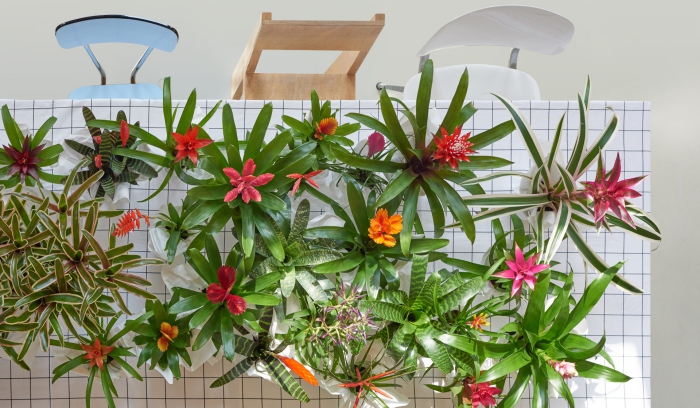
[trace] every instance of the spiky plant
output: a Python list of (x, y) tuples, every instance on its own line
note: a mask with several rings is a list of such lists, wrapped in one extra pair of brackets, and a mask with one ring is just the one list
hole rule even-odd
[[(119, 131), (102, 130), (96, 127), (87, 126), (92, 138), (93, 148), (72, 140), (66, 140), (67, 146), (87, 158), (86, 169), (76, 174), (76, 181), (80, 184), (101, 170), (103, 173), (99, 181), (99, 186), (94, 196), (99, 197), (107, 196), (113, 198), (115, 193), (115, 184), (120, 183), (126, 183), (135, 184), (139, 176), (151, 178), (157, 177), (157, 171), (143, 160), (132, 157), (127, 157), (115, 154), (115, 149), (119, 147), (127, 149), (136, 148), (136, 138), (129, 134), (129, 126), (122, 126)], [(89, 108), (83, 106), (83, 115), (87, 124), (90, 120), (95, 120), (95, 116)], [(121, 109), (117, 114), (117, 121), (124, 124), (128, 123), (126, 115)], [(139, 121), (133, 125), (139, 128)]]
[[(162, 263), (158, 260), (141, 258), (137, 255), (128, 255), (134, 244), (116, 246), (116, 239), (111, 239), (106, 249), (95, 238), (100, 215), (99, 206), (101, 199), (92, 199), (85, 203), (80, 202), (81, 195), (101, 178), (103, 172), (97, 172), (69, 194), (78, 169), (77, 167), (67, 178), (63, 193), (42, 197), (25, 193), (20, 186), (3, 196), (0, 202), (0, 259), (4, 310), (0, 316), (0, 333), (26, 333), (22, 343), (0, 342), (7, 353), (21, 366), (28, 369), (22, 361), (34, 341), (39, 339), (44, 350), (48, 350), (50, 336), (55, 334), (62, 345), (64, 336), (63, 327), (77, 337), (81, 327), (94, 337), (100, 333), (99, 318), (114, 316), (118, 309), (130, 314), (119, 290), (150, 299), (156, 298), (141, 287), (150, 285), (149, 281), (125, 272), (131, 268)], [(19, 353), (11, 347), (21, 345)]]

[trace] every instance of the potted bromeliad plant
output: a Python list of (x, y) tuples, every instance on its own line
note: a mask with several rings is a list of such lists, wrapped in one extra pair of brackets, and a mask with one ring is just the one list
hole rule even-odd
[[(273, 104), (264, 105), (249, 131), (239, 135), (230, 104), (217, 105), (195, 124), (196, 94), (194, 90), (183, 107), (172, 107), (169, 79), (165, 81), (163, 103), (166, 136), (161, 138), (129, 122), (121, 111), (115, 120), (96, 120), (87, 107), (84, 111), (93, 146), (67, 143), (84, 158), (67, 176), (54, 176), (48, 171), (60, 149), (40, 147), (55, 118), (25, 140), (5, 107), (2, 115), (11, 145), (0, 156), (0, 196), (0, 347), (23, 369), (34, 344), (65, 349), (65, 361), (54, 369), (54, 380), (72, 371), (88, 375), (87, 404), (95, 380), (100, 382), (109, 406), (115, 407), (115, 381), (121, 374), (141, 378), (124, 357), (135, 357), (135, 366), (159, 371), (171, 382), (210, 358), (224, 358), (234, 365), (210, 386), (221, 387), (247, 374), (274, 382), (295, 399), (306, 402), (311, 399), (296, 377), (340, 397), (346, 406), (392, 408), (409, 404), (400, 386), (433, 370), (444, 381), (428, 385), (435, 392), (452, 394), (456, 407), (514, 407), (530, 387), (533, 407), (546, 407), (554, 395), (575, 406), (569, 382), (574, 376), (616, 382), (629, 381), (605, 350), (606, 336), (594, 341), (577, 330), (612, 283), (633, 294), (641, 290), (622, 276), (624, 261), (610, 267), (584, 239), (583, 230), (622, 231), (647, 240), (660, 241), (660, 230), (650, 216), (632, 202), (643, 177), (624, 179), (619, 155), (611, 167), (604, 154), (619, 126), (615, 114), (596, 140), (588, 142), (590, 82), (579, 102), (579, 132), (568, 160), (562, 152), (563, 117), (546, 152), (516, 105), (497, 95), (513, 118), (473, 136), (462, 129), (478, 110), (465, 100), (470, 79), (466, 69), (434, 135), (428, 130), (433, 69), (431, 60), (424, 65), (415, 107), (382, 93), (379, 100), (381, 119), (353, 112), (342, 118), (312, 92), (310, 112), (299, 119), (286, 116), (272, 128)], [(158, 215), (131, 209), (124, 213), (100, 208), (116, 182), (138, 183), (137, 176), (156, 177), (160, 169), (167, 171), (160, 186), (148, 199), (156, 199), (175, 174), (189, 189), (181, 205), (166, 203)], [(169, 299), (159, 299), (146, 289), (151, 283), (128, 270), (163, 263), (130, 253), (133, 244), (116, 244), (137, 228), (149, 228), (151, 252), (170, 264), (168, 274), (191, 273), (168, 280)], [(490, 222), (494, 238), (480, 263), (456, 256), (444, 231), (458, 227), (474, 243), (477, 223)], [(485, 148), (512, 134), (517, 129), (535, 166), (527, 173), (499, 170), (513, 163), (484, 153)], [(567, 238), (599, 274), (574, 295), (573, 267), (554, 258)], [(502, 177), (519, 177), (524, 188), (513, 194), (487, 194), (481, 184)], [(132, 314), (122, 296), (126, 292), (146, 299), (144, 311), (118, 324), (121, 314)], [(223, 140), (213, 140), (205, 126), (220, 111)], [(105, 238), (97, 235), (99, 221), (122, 215)], [(355, 147), (353, 135), (363, 125), (375, 132)], [(65, 184), (53, 192), (31, 187), (41, 181)], [(426, 205), (431, 209), (427, 218), (417, 210)]]

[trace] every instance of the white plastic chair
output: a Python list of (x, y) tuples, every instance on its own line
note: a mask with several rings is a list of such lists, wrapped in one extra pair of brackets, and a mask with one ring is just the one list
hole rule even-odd
[(497, 93), (511, 100), (540, 100), (540, 94), (537, 82), (529, 75), (517, 69), (517, 58), (520, 49), (550, 55), (562, 53), (569, 43), (574, 33), (574, 26), (567, 18), (549, 11), (529, 6), (497, 6), (477, 10), (458, 17), (445, 25), (432, 37), (418, 53), (420, 59), (419, 74), (412, 77), (404, 87), (388, 85), (378, 83), (377, 88), (403, 92), (404, 100), (414, 100), (417, 94), (421, 71), (430, 54), (437, 51), (455, 47), (484, 45), (501, 46), (512, 48), (508, 67), (477, 64), (465, 64), (434, 69), (434, 76), (431, 99), (440, 100), (448, 100), (452, 98), (464, 69), (468, 68), (470, 80), (466, 99), (471, 100), (495, 100), (491, 93)]
[[(136, 84), (136, 75), (154, 48), (169, 52), (173, 50), (177, 44), (179, 37), (177, 31), (172, 27), (152, 20), (122, 15), (101, 15), (81, 18), (60, 24), (55, 31), (56, 39), (61, 47), (67, 49), (83, 46), (101, 75), (101, 85), (87, 86), (76, 89), (69, 94), (68, 99), (162, 99), (162, 90), (158, 85), (145, 83)], [(131, 83), (107, 85), (105, 72), (89, 46), (98, 43), (126, 43), (142, 45), (148, 47), (134, 67), (131, 72)]]

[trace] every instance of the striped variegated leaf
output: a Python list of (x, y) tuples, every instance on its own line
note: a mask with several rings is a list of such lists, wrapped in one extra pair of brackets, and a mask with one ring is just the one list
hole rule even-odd
[(474, 185), (493, 180), (498, 178), (505, 177), (519, 177), (524, 178), (531, 179), (531, 177), (525, 173), (521, 172), (513, 171), (503, 171), (501, 172), (494, 172), (485, 176), (481, 177), (473, 178), (466, 181), (459, 183), (464, 186)]
[(317, 249), (311, 250), (305, 252), (294, 261), (294, 266), (311, 266), (311, 267), (339, 259), (343, 256), (341, 253), (337, 251), (329, 249)]
[(393, 334), (389, 336), (389, 341), (387, 345), (387, 352), (394, 360), (399, 361), (403, 358), (409, 349), (415, 342), (415, 335), (414, 337), (415, 328), (410, 323), (406, 323), (399, 326), (397, 330)]
[(137, 173), (149, 178), (153, 178), (157, 177), (158, 173), (155, 169), (143, 161), (136, 159), (130, 158), (126, 161), (127, 167), (128, 165), (129, 170)]
[(377, 295), (376, 300), (378, 302), (383, 302), (390, 303), (398, 305), (404, 305), (408, 299), (408, 295), (404, 292), (399, 290), (380, 290)]
[(547, 163), (547, 168), (552, 169), (555, 162), (561, 140), (561, 136), (563, 127), (564, 120), (566, 116), (566, 112), (564, 112), (557, 126), (551, 148), (548, 158)]
[(65, 142), (68, 147), (80, 154), (84, 156), (90, 156), (95, 154), (95, 150), (90, 147), (87, 146), (73, 140), (67, 139), (66, 138)]
[[(119, 174), (114, 180), (114, 182), (119, 183), (125, 183), (136, 184), (136, 180), (138, 179), (138, 174), (130, 172), (126, 172)], [(105, 183), (102, 180), (101, 183)], [(114, 194), (113, 192), (112, 195)]]
[(284, 364), (280, 362), (277, 358), (270, 354), (268, 354), (262, 359), (268, 367), (270, 376), (278, 383), (283, 390), (296, 399), (303, 402), (309, 402), (310, 399), (304, 390), (294, 378), (287, 370)]
[(473, 195), (462, 197), (462, 201), (468, 206), (487, 207), (491, 208), (496, 207), (529, 206), (535, 206), (549, 203), (550, 201), (547, 193), (541, 193), (537, 194), (487, 194)]
[(113, 157), (110, 167), (114, 176), (118, 176), (123, 172), (126, 167), (127, 159), (122, 157)]
[(263, 309), (263, 313), (258, 322), (260, 326), (263, 330), (265, 332), (269, 332), (272, 323), (273, 317), (273, 308), (271, 307), (265, 307), (265, 309)]
[(497, 94), (492, 94), (503, 103), (510, 114), (519, 132), (523, 138), (525, 145), (537, 167), (541, 167), (545, 164), (543, 153), (537, 138), (528, 122), (520, 111), (509, 101)]
[(409, 292), (409, 299), (407, 304), (412, 304), (419, 294), (425, 283), (428, 264), (428, 255), (421, 254), (419, 255), (414, 255), (411, 270), (411, 278)]
[(418, 311), (426, 313), (430, 313), (430, 311), (434, 310), (440, 283), (441, 282), (440, 275), (434, 272), (426, 281), (417, 297), (415, 299), (409, 306), (413, 311)]
[(400, 304), (391, 303), (380, 301), (372, 301), (372, 310), (373, 314), (385, 320), (398, 323), (403, 323), (408, 312), (408, 308)]
[[(579, 127), (577, 136), (567, 167), (568, 172), (572, 174), (577, 174), (586, 150), (587, 144), (588, 122), (588, 107), (584, 104), (583, 99), (579, 93), (578, 97), (579, 113)], [(590, 82), (587, 83), (587, 89), (590, 85)]]
[(249, 357), (241, 361), (237, 364), (230, 370), (220, 377), (210, 385), (210, 388), (215, 388), (220, 387), (240, 377), (244, 374), (255, 364), (255, 360)]
[(328, 300), (328, 296), (323, 289), (319, 284), (317, 278), (311, 273), (301, 268), (296, 270), (296, 280), (308, 295), (315, 301), (323, 301)]
[(240, 336), (236, 336), (235, 350), (236, 354), (243, 356), (250, 357), (253, 353), (258, 345), (258, 343), (245, 337)]
[[(93, 113), (89, 108), (83, 106), (82, 110), (83, 116), (85, 120), (86, 124), (90, 121), (94, 120), (96, 119)], [(88, 125), (88, 129), (92, 137), (99, 136), (101, 136), (101, 130), (97, 127), (89, 127)]]
[(566, 201), (561, 201), (557, 209), (557, 212), (553, 228), (546, 246), (543, 263), (548, 264), (554, 257), (566, 235), (571, 218), (572, 212), (570, 204)]
[(291, 270), (287, 271), (284, 276), (279, 283), (281, 292), (283, 297), (287, 298), (291, 295), (296, 285), (296, 270), (292, 267)]
[(443, 333), (432, 326), (433, 325), (428, 324), (416, 328), (416, 338), (434, 364), (444, 373), (450, 373), (453, 369), (453, 365), (446, 347), (441, 343), (437, 342), (434, 338)]
[(457, 307), (461, 304), (476, 296), (483, 287), (486, 282), (480, 277), (476, 277), (466, 282), (454, 290), (438, 299), (438, 313), (443, 314)]
[(604, 152), (616, 135), (619, 125), (619, 118), (610, 107), (606, 107), (612, 112), (612, 117), (597, 139), (588, 150), (583, 158), (577, 173), (573, 175), (577, 179), (585, 173), (596, 160), (600, 152)]
[(295, 217), (288, 236), (287, 242), (290, 244), (294, 242), (302, 240), (304, 232), (307, 229), (310, 211), (310, 205), (309, 200), (305, 199), (300, 202), (296, 212)]

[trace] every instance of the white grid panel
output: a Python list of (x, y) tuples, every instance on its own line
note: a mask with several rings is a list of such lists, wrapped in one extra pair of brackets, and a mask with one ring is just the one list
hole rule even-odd
[[(604, 332), (607, 336), (606, 349), (616, 362), (616, 368), (634, 378), (626, 384), (614, 384), (575, 378), (570, 384), (578, 407), (650, 408), (650, 244), (623, 234), (584, 232), (587, 241), (610, 265), (622, 259), (628, 260), (622, 271), (626, 278), (645, 289), (644, 295), (626, 295), (611, 286), (588, 318), (589, 337), (597, 342)], [(143, 382), (132, 379), (114, 381), (120, 396), (116, 401), (118, 407), (212, 407), (289, 408), (302, 406), (328, 408), (340, 406), (336, 397), (302, 383), (312, 400), (309, 404), (302, 404), (282, 392), (277, 385), (258, 378), (244, 377), (222, 388), (210, 389), (208, 385), (231, 367), (227, 361), (212, 366), (207, 363), (195, 372), (184, 371), (184, 377), (170, 386), (158, 373), (139, 369)], [(141, 127), (160, 137), (165, 134), (160, 101), (100, 100), (74, 101), (68, 100), (40, 101), (0, 100), (0, 106), (7, 104), (17, 122), (28, 126), (34, 133), (50, 115), (58, 119), (46, 139), (58, 142), (85, 127), (81, 108), (88, 105), (99, 119), (115, 118), (119, 110), (125, 110), (130, 123), (140, 121)], [(0, 401), (12, 407), (83, 407), (87, 378), (71, 374), (50, 384), (51, 371), (56, 365), (49, 353), (39, 351), (30, 372), (26, 372), (4, 359), (0, 359)], [(616, 138), (606, 153), (606, 162), (611, 166), (616, 154), (620, 153), (623, 163), (623, 179), (650, 173), (650, 106), (648, 102), (611, 102), (593, 101), (590, 108), (589, 139), (596, 137), (613, 114), (604, 107), (611, 106), (620, 117), (621, 126)], [(562, 146), (567, 156), (573, 146), (578, 127), (577, 103), (573, 102), (516, 102), (540, 139), (551, 139), (562, 114), (567, 113)], [(138, 204), (160, 185), (163, 176), (132, 187), (128, 208), (137, 208), (153, 217), (166, 202), (179, 203), (186, 193), (187, 186), (176, 180), (154, 200)], [(444, 235), (452, 241), (444, 250), (459, 258), (480, 262), (484, 251), (494, 242), (489, 223), (477, 224), (477, 238), (473, 247), (461, 232), (449, 231)], [(532, 164), (519, 136), (514, 133), (480, 152), (512, 160), (511, 170), (527, 171)], [(510, 118), (501, 103), (481, 101), (474, 104), (480, 110), (464, 126), (463, 130), (477, 134)], [(421, 384), (403, 383), (401, 391), (410, 398), (409, 408), (452, 407), (448, 394), (435, 394)], [(230, 101), (240, 137), (250, 130), (264, 101)], [(274, 125), (281, 124), (282, 114), (300, 118), (311, 108), (309, 101), (271, 101), (275, 107), (267, 138), (275, 137)], [(575, 296), (582, 294), (585, 278), (582, 260), (574, 246), (566, 240), (554, 260), (570, 263), (575, 273)], [(377, 101), (333, 101), (332, 106), (340, 110), (337, 116), (341, 124), (351, 120), (343, 115), (354, 111), (381, 118)], [(168, 294), (159, 275), (159, 266), (132, 270), (153, 282), (150, 291), (164, 297)], [(486, 191), (505, 193), (517, 191), (519, 181), (502, 178), (482, 184)], [(136, 244), (134, 252), (147, 257), (148, 233), (143, 230), (131, 233), (127, 239)], [(642, 195), (635, 203), (650, 212), (650, 177), (638, 187)], [(222, 138), (220, 109), (205, 127), (213, 139)], [(429, 210), (425, 202), (418, 209), (429, 237), (431, 228)], [(101, 387), (95, 385), (92, 404), (96, 407), (107, 406), (101, 396)], [(217, 238), (221, 246), (229, 249), (234, 239), (223, 231)], [(127, 300), (133, 312), (141, 310), (142, 300), (129, 295)], [(433, 107), (443, 115), (449, 105), (449, 101), (435, 101)], [(198, 101), (203, 114), (217, 101)], [(366, 138), (372, 131), (363, 127), (353, 138)], [(552, 407), (567, 406), (562, 399), (552, 399)], [(528, 406), (528, 392), (521, 406)], [(595, 177), (590, 170), (586, 179)], [(429, 375), (422, 381), (433, 382)], [(105, 231), (108, 223), (101, 223)]]

